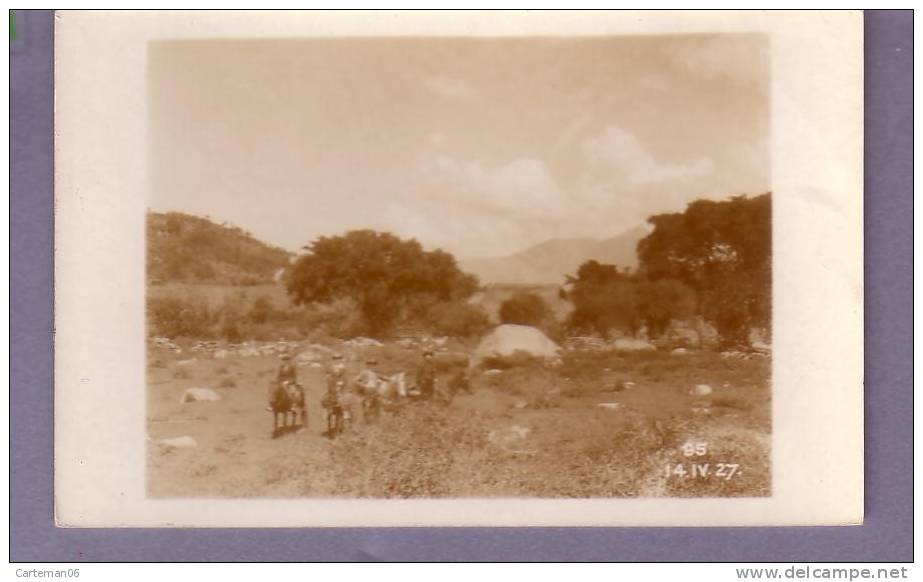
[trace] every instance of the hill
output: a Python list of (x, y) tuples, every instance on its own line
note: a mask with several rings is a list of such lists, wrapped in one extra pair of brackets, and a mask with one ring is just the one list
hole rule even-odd
[(217, 224), (205, 218), (176, 212), (163, 213), (147, 212), (147, 276), (149, 282), (158, 283), (173, 282), (239, 285), (253, 285), (272, 282), (275, 273), (289, 263), (290, 252), (263, 243), (242, 229), (228, 225)]
[(563, 284), (566, 275), (575, 273), (580, 264), (591, 259), (624, 267), (637, 267), (636, 245), (648, 233), (644, 227), (639, 226), (607, 239), (582, 238), (549, 240), (512, 255), (504, 257), (471, 259), (458, 261), (462, 269), (477, 276), (482, 283), (491, 284)]

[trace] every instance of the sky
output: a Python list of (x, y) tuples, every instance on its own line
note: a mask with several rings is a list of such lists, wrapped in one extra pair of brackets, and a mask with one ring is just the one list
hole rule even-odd
[(504, 256), (552, 238), (609, 237), (641, 224), (652, 214), (681, 211), (694, 199), (769, 192), (769, 61), (767, 37), (760, 35), (694, 35), (574, 38), (465, 39), (437, 38), (156, 41), (150, 44), (148, 59), (148, 205), (151, 210), (188, 212), (239, 226), (264, 241), (295, 251), (317, 238), (363, 227), (418, 239), (427, 248), (442, 248), (461, 258)]

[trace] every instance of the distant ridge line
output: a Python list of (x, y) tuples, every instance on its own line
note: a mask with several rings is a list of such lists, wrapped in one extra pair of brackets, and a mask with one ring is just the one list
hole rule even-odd
[(493, 258), (477, 258), (458, 261), (462, 269), (477, 276), (483, 284), (564, 284), (566, 275), (575, 273), (580, 264), (591, 259), (625, 268), (635, 268), (638, 262), (636, 253), (637, 243), (649, 233), (644, 226), (637, 226), (610, 238), (603, 239), (583, 238), (550, 239), (508, 256)]

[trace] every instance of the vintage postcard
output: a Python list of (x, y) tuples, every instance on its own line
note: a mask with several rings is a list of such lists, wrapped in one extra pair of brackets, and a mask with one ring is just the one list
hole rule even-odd
[(850, 524), (862, 522), (862, 19), (858, 12), (63, 12), (56, 28), (56, 515), (61, 526), (748, 525)]

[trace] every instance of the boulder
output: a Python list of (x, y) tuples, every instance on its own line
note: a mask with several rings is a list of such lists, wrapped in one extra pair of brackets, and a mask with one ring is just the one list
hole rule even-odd
[(693, 396), (703, 396), (711, 394), (713, 390), (709, 385), (705, 384), (699, 384), (690, 389), (689, 394)]
[(499, 325), (484, 337), (475, 349), (472, 355), (472, 364), (477, 365), (487, 358), (499, 356), (510, 356), (519, 351), (540, 358), (557, 359), (560, 355), (561, 348), (540, 330), (530, 326), (510, 324)]
[(656, 349), (654, 345), (645, 340), (629, 338), (620, 338), (612, 341), (612, 347), (618, 351), (627, 351), (631, 352), (642, 351), (651, 351)]
[(180, 437), (166, 438), (159, 441), (160, 444), (170, 447), (179, 448), (197, 447), (197, 442), (191, 436), (182, 436)]
[(370, 338), (360, 336), (346, 340), (342, 343), (346, 346), (356, 348), (361, 348), (380, 347), (384, 345), (380, 341)]
[(488, 441), (499, 448), (512, 452), (518, 452), (517, 447), (527, 438), (531, 431), (529, 428), (516, 425), (508, 427), (492, 430), (487, 435)]
[(597, 407), (607, 410), (617, 410), (622, 407), (622, 403), (612, 402), (606, 402), (602, 403), (597, 403)]
[(771, 353), (771, 346), (767, 343), (759, 341), (755, 341), (751, 343), (751, 347), (754, 351), (767, 354)]
[(193, 388), (189, 388), (185, 390), (180, 400), (181, 403), (200, 401), (218, 401), (222, 399), (217, 392), (209, 388), (203, 388), (195, 387)]

